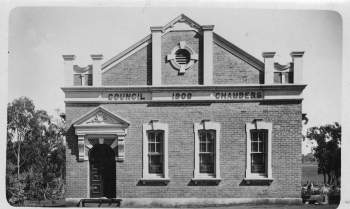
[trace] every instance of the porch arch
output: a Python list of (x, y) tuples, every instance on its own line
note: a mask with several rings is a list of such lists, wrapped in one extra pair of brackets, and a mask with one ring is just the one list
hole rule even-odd
[(127, 129), (130, 123), (124, 119), (101, 106), (95, 108), (82, 116), (72, 123), (75, 129), (75, 133), (78, 137), (77, 144), (78, 142), (78, 161), (84, 161), (89, 160), (89, 151), (94, 145), (99, 144), (104, 144), (109, 146), (114, 151), (115, 155), (115, 159), (118, 161), (123, 161), (125, 157), (124, 151), (125, 137), (127, 134)]

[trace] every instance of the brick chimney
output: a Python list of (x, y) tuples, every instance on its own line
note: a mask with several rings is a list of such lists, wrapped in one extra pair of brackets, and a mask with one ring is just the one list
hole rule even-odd
[(62, 56), (64, 60), (64, 86), (69, 87), (69, 86), (73, 86), (73, 63), (75, 59), (75, 55), (62, 55)]
[(263, 52), (262, 56), (264, 57), (264, 76), (264, 84), (273, 84), (274, 68), (274, 57), (276, 53), (274, 52)]
[(302, 84), (303, 82), (302, 73), (303, 75), (303, 58), (304, 52), (302, 51), (294, 51), (290, 53), (291, 58), (292, 56), (293, 66), (293, 79), (295, 84)]
[(101, 86), (102, 84), (101, 72), (101, 68), (103, 56), (102, 54), (92, 54), (91, 56), (90, 54), (92, 61), (92, 75), (93, 73), (92, 84), (94, 86)]

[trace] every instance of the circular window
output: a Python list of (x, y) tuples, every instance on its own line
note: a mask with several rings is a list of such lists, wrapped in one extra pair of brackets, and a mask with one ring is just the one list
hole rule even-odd
[(180, 49), (176, 51), (175, 56), (175, 61), (180, 65), (185, 65), (189, 63), (190, 61), (190, 52), (189, 52), (185, 49)]
[(192, 48), (187, 45), (184, 41), (180, 41), (178, 45), (177, 45), (172, 49), (171, 53), (167, 55), (167, 61), (170, 61), (171, 65), (176, 69), (179, 70), (179, 74), (184, 74), (186, 70), (191, 68), (193, 65), (198, 59), (198, 54), (196, 54)]

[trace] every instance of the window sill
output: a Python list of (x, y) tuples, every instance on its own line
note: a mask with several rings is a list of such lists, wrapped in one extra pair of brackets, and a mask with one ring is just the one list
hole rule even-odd
[(270, 185), (272, 183), (273, 179), (274, 178), (260, 177), (247, 177), (249, 178), (244, 178), (243, 180), (246, 185)]
[(199, 183), (211, 183), (218, 184), (221, 180), (221, 178), (207, 177), (195, 177), (197, 178), (192, 178), (191, 180), (196, 186)]
[(170, 181), (170, 179), (168, 178), (143, 178), (139, 180), (141, 181), (140, 182), (143, 184), (161, 183), (164, 183), (162, 184), (167, 185)]

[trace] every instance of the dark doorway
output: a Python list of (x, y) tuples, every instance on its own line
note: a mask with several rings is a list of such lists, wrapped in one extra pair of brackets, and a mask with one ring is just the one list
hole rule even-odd
[(90, 172), (90, 197), (93, 198), (105, 197), (110, 198), (116, 198), (116, 167), (115, 156), (114, 152), (108, 145), (102, 144), (97, 144), (91, 149), (89, 154)]

